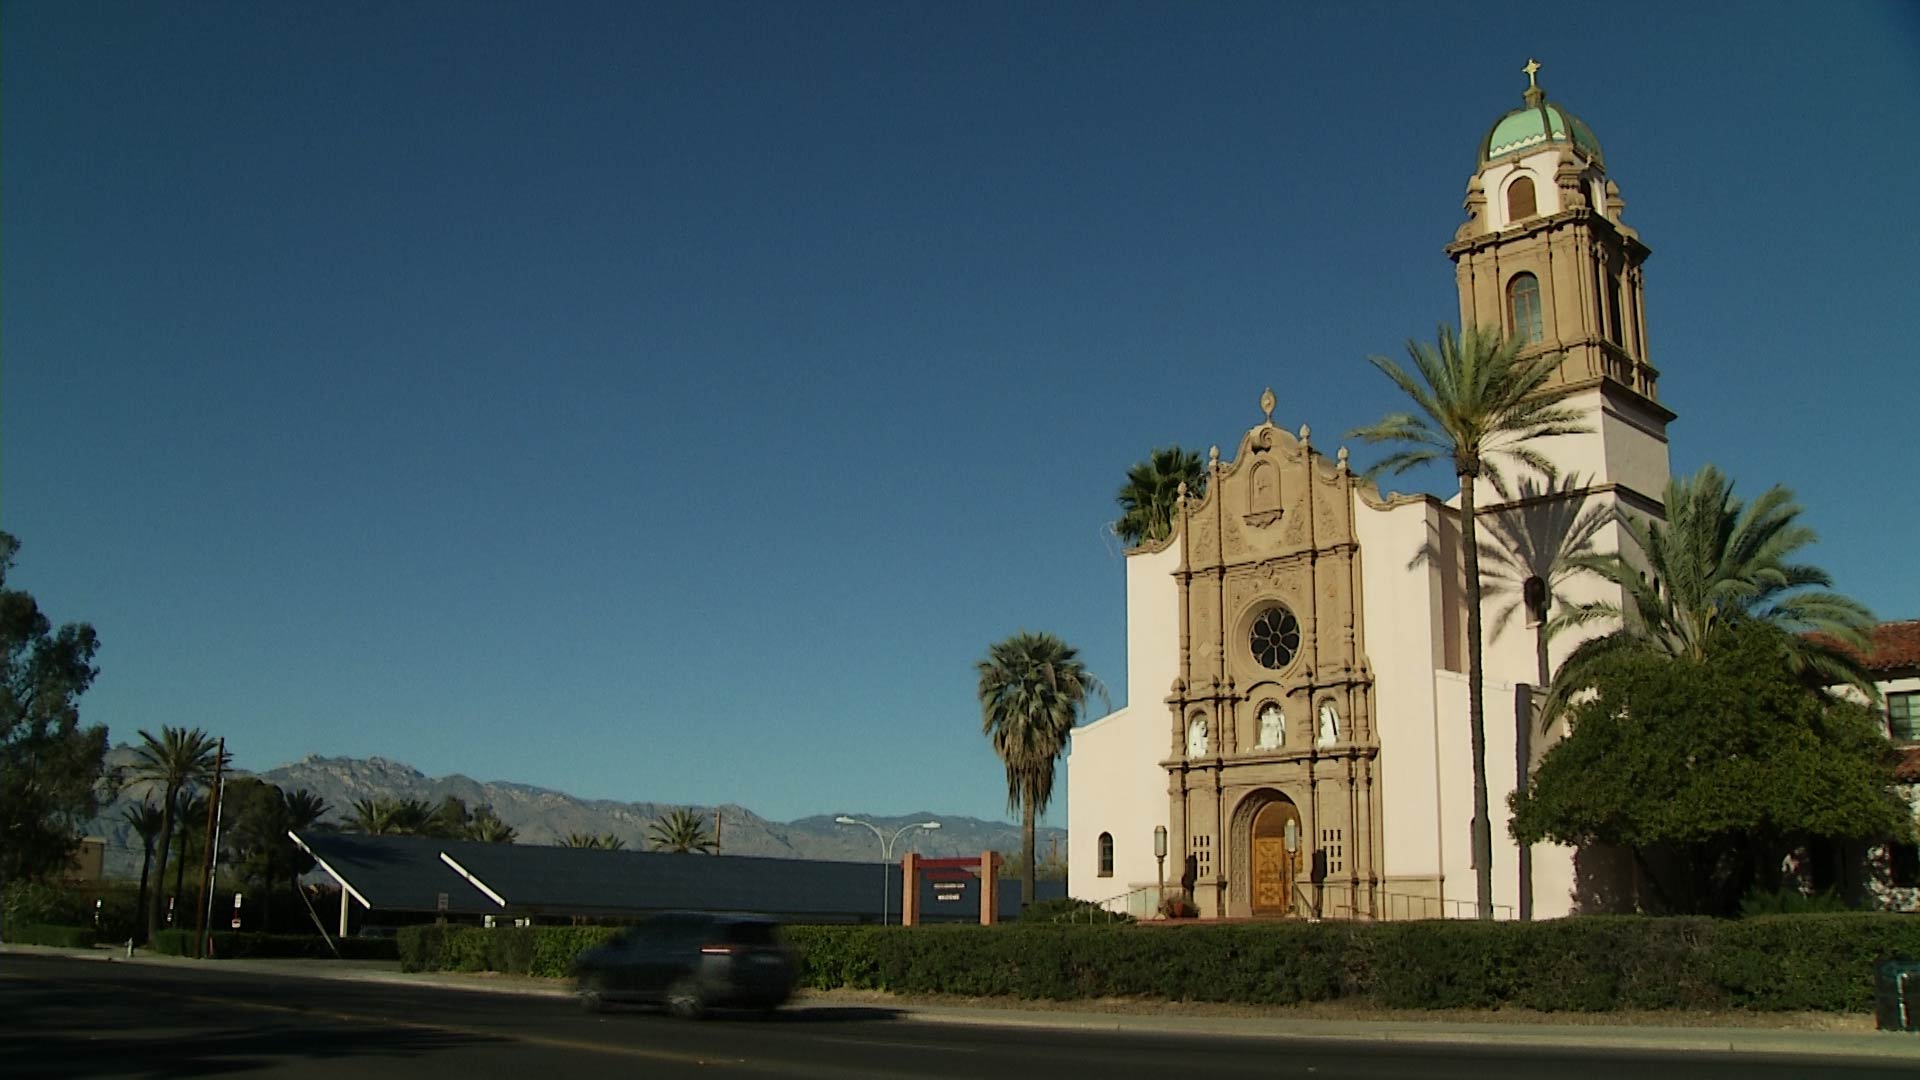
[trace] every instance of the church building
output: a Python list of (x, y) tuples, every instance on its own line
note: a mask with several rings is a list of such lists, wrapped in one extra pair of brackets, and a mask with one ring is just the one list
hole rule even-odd
[[(1201, 917), (1431, 918), (1475, 915), (1466, 627), (1458, 499), (1384, 493), (1354, 473), (1344, 446), (1327, 453), (1307, 425), (1275, 423), (1285, 404), (1266, 392), (1255, 423), (1228, 453), (1211, 450), (1204, 493), (1184, 498), (1169, 538), (1134, 549), (1126, 558), (1127, 706), (1074, 731), (1068, 761), (1071, 895), (1144, 916), (1157, 911), (1162, 897), (1188, 896)], [(1644, 316), (1642, 267), (1650, 251), (1623, 219), (1624, 202), (1592, 130), (1537, 86), (1532, 62), (1522, 104), (1496, 120), (1481, 141), (1461, 224), (1444, 250), (1454, 262), (1461, 326), (1496, 327), (1535, 354), (1555, 352), (1586, 431), (1529, 443), (1556, 466), (1556, 480), (1508, 467), (1509, 492), (1482, 481), (1475, 493), (1482, 542), (1509, 552), (1487, 564), (1484, 691), (1496, 917), (1551, 917), (1575, 910), (1584, 879), (1598, 872), (1571, 849), (1548, 844), (1521, 851), (1507, 834), (1507, 797), (1558, 734), (1533, 730), (1530, 694), (1583, 635), (1567, 632), (1545, 643), (1539, 630), (1555, 606), (1606, 596), (1597, 578), (1548, 587), (1542, 561), (1577, 531), (1593, 552), (1620, 550), (1615, 508), (1662, 518), (1670, 411), (1659, 402)], [(1399, 406), (1382, 379), (1382, 411)]]

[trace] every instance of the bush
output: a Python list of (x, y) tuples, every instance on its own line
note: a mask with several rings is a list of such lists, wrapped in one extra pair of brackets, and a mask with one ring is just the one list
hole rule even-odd
[(96, 942), (96, 932), (92, 927), (64, 926), (28, 923), (19, 925), (9, 924), (6, 933), (7, 942), (14, 944), (37, 945), (65, 948), (91, 948)]
[(1131, 915), (1106, 909), (1093, 902), (1070, 897), (1059, 897), (1029, 905), (1022, 910), (1018, 921), (1024, 923), (1066, 923), (1099, 924), (1137, 921)]
[[(1278, 1005), (1344, 999), (1393, 1008), (1525, 1008), (1546, 1011), (1714, 1009), (1865, 1011), (1873, 1006), (1873, 966), (1886, 957), (1920, 957), (1920, 917), (1845, 912), (1831, 915), (1767, 916), (1732, 922), (1705, 918), (1587, 917), (1536, 922), (1272, 923), (1154, 925), (1025, 923), (999, 926), (795, 926), (786, 933), (801, 955), (801, 986), (1067, 1000), (1111, 996)], [(558, 978), (581, 951), (604, 942), (618, 930), (595, 927), (499, 928), (416, 926), (401, 929), (398, 944), (405, 970), (499, 970)]]
[[(211, 934), (212, 950), (208, 959), (289, 958), (334, 959), (336, 947), (342, 959), (367, 960), (389, 960), (398, 958), (397, 943), (391, 939), (333, 938), (332, 947), (317, 933), (301, 935), (283, 935), (246, 932), (217, 931)], [(194, 956), (194, 931), (179, 929), (165, 929), (157, 932), (150, 943), (151, 950), (164, 955)]]

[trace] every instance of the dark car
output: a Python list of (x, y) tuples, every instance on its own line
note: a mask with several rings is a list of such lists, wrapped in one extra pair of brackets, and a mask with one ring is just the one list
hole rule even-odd
[(776, 921), (758, 916), (668, 912), (626, 930), (605, 945), (583, 952), (573, 963), (581, 1002), (596, 1010), (614, 1002), (660, 1003), (676, 1016), (697, 1017), (713, 1006), (772, 1010), (790, 997), (798, 977), (797, 957), (783, 939)]

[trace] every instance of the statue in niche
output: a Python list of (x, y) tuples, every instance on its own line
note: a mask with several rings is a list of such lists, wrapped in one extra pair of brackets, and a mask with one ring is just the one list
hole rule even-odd
[(1283, 746), (1285, 741), (1284, 714), (1278, 703), (1269, 702), (1262, 707), (1258, 719), (1258, 746), (1262, 748), (1273, 748)]
[(1321, 702), (1318, 715), (1319, 727), (1317, 743), (1322, 746), (1331, 745), (1339, 740), (1339, 721), (1337, 709), (1331, 700)]
[(1204, 757), (1208, 754), (1209, 746), (1207, 721), (1201, 717), (1194, 717), (1188, 726), (1188, 756), (1194, 758)]

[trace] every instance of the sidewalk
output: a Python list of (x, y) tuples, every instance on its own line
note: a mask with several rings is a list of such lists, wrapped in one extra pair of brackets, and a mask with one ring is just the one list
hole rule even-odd
[[(951, 1002), (860, 991), (802, 991), (790, 1009), (882, 1008), (908, 1020), (926, 1023), (1176, 1035), (1209, 1035), (1443, 1046), (1493, 1046), (1517, 1049), (1544, 1047), (1912, 1060), (1920, 1067), (1920, 1034), (1873, 1031), (1871, 1017), (1845, 1016), (1832, 1019), (1845, 1030), (1713, 1024), (1686, 1025), (1687, 1016), (1650, 1024), (1604, 1014), (1584, 1014), (1569, 1021), (1534, 1014), (1518, 1021), (1493, 1013), (1410, 1020), (1405, 1013), (1333, 1017), (1321, 1009), (1142, 1002), (1055, 1003), (1008, 1000)], [(553, 998), (571, 998), (571, 988), (561, 981), (493, 973), (401, 972), (396, 961), (354, 961), (245, 959), (204, 961), (139, 952), (129, 961), (120, 950), (5, 945), (0, 953), (66, 956), (100, 961), (254, 972), (300, 978), (345, 980)]]

